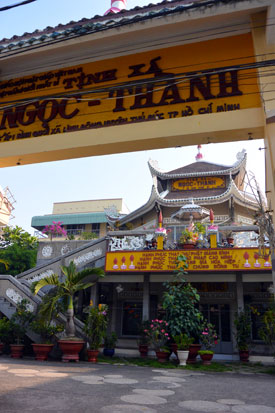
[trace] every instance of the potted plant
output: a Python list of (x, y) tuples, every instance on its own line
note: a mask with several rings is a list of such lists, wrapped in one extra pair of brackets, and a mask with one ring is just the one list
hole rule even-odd
[(11, 325), (9, 320), (5, 317), (4, 317), (0, 319), (0, 355), (2, 354), (6, 343), (7, 344), (8, 344), (10, 340), (11, 334)]
[(52, 349), (54, 345), (52, 341), (56, 334), (61, 333), (64, 329), (64, 327), (60, 325), (55, 325), (45, 320), (37, 318), (37, 319), (33, 321), (30, 325), (31, 330), (35, 333), (40, 336), (41, 342), (32, 344), (33, 350), (35, 354), (35, 359), (41, 361), (46, 361), (48, 358), (48, 356)]
[(150, 323), (148, 330), (148, 335), (150, 344), (151, 344), (155, 351), (158, 361), (162, 363), (168, 361), (170, 354), (170, 350), (167, 345), (170, 339), (168, 331), (168, 324), (165, 320), (154, 319)]
[(138, 340), (138, 346), (141, 357), (147, 357), (148, 353), (148, 348), (150, 343), (149, 336), (149, 330), (150, 322), (148, 321), (144, 321), (141, 326), (140, 331), (140, 336)]
[(218, 344), (218, 337), (215, 328), (211, 323), (205, 322), (204, 321), (203, 330), (201, 334), (201, 340), (203, 347), (204, 345), (205, 350), (199, 350), (198, 353), (200, 356), (202, 360), (202, 364), (205, 365), (210, 365), (214, 354), (214, 351), (210, 350), (217, 344)]
[(84, 279), (91, 275), (95, 275), (101, 278), (104, 274), (103, 270), (96, 268), (87, 268), (77, 273), (76, 266), (72, 260), (68, 266), (61, 266), (61, 270), (64, 276), (63, 281), (60, 281), (58, 274), (53, 274), (40, 280), (37, 282), (33, 283), (33, 289), (36, 295), (40, 290), (40, 289), (46, 286), (52, 286), (57, 287), (54, 293), (50, 298), (44, 308), (44, 312), (45, 314), (48, 310), (50, 314), (54, 309), (60, 300), (66, 300), (67, 306), (67, 320), (65, 329), (66, 337), (58, 342), (63, 353), (62, 360), (64, 362), (72, 360), (79, 361), (79, 353), (83, 347), (85, 341), (75, 336), (74, 309), (73, 299), (76, 292), (83, 290), (93, 285), (95, 283), (86, 283)]
[(249, 307), (245, 307), (245, 309), (235, 314), (234, 324), (235, 326), (235, 336), (236, 342), (239, 352), (240, 360), (243, 362), (249, 362), (249, 349), (251, 342), (251, 322), (250, 311)]
[(179, 243), (181, 247), (182, 245), (184, 249), (187, 249), (194, 248), (196, 244), (200, 237), (204, 235), (206, 231), (205, 226), (199, 222), (194, 223), (192, 221), (187, 228), (183, 230), (179, 239)]
[(115, 348), (118, 338), (116, 333), (115, 332), (111, 332), (111, 334), (107, 334), (104, 339), (104, 347), (103, 354), (106, 356), (112, 357), (113, 356), (115, 352)]
[(22, 299), (19, 304), (18, 302), (16, 312), (12, 316), (10, 320), (10, 326), (12, 338), (12, 344), (10, 344), (11, 354), (11, 358), (21, 358), (23, 355), (24, 343), (23, 341), (28, 327), (32, 320), (34, 316), (31, 310), (30, 311), (29, 303), (27, 299)]
[[(197, 307), (200, 300), (200, 297), (197, 291), (191, 284), (186, 281), (185, 276), (187, 274), (188, 265), (186, 256), (182, 254), (179, 254), (176, 261), (177, 269), (174, 278), (170, 281), (168, 281), (163, 284), (166, 289), (163, 295), (163, 307), (166, 311), (165, 318), (168, 324), (170, 334), (174, 337), (181, 334), (185, 334), (193, 338), (194, 343), (190, 345), (187, 363), (195, 363), (198, 351), (201, 347), (199, 340), (202, 328), (203, 316)], [(172, 350), (176, 353), (176, 348)]]
[(88, 357), (88, 361), (91, 362), (96, 363), (99, 352), (99, 348), (102, 343), (102, 341), (106, 334), (107, 324), (108, 323), (107, 316), (107, 312), (108, 308), (107, 305), (99, 304), (98, 307), (90, 307), (89, 309), (88, 316), (85, 323), (83, 330), (87, 338), (89, 344), (89, 348), (87, 351)]
[(177, 358), (178, 356), (180, 366), (182, 366), (186, 365), (186, 363), (189, 353), (189, 348), (192, 343), (193, 343), (194, 339), (190, 337), (186, 334), (181, 334), (174, 337), (175, 342), (177, 345)]
[(275, 360), (275, 304), (274, 304), (263, 314), (262, 319), (262, 326), (259, 331), (260, 338), (268, 345), (272, 348), (274, 358)]

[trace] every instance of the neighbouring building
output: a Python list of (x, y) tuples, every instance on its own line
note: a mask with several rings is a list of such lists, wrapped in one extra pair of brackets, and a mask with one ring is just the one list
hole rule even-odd
[(13, 216), (12, 217), (12, 212), (14, 209), (14, 205), (15, 201), (14, 197), (8, 187), (5, 187), (3, 190), (0, 186), (0, 227), (4, 227), (8, 225), (10, 220)]
[(105, 210), (114, 209), (119, 215), (125, 215), (129, 213), (129, 211), (122, 198), (116, 199), (107, 199), (89, 200), (66, 202), (58, 202), (53, 204), (53, 210), (51, 214), (40, 216), (34, 216), (31, 223), (32, 227), (41, 232), (46, 225), (51, 225), (53, 221), (56, 222), (62, 222), (62, 226), (66, 231), (68, 236), (72, 236), (79, 239), (83, 233), (93, 233), (96, 239), (98, 238), (106, 236), (107, 230), (107, 220)]

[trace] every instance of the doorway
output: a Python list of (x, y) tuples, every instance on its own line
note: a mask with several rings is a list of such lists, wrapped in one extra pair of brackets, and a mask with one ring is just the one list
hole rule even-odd
[(231, 354), (233, 351), (233, 346), (231, 330), (230, 304), (200, 304), (200, 310), (206, 320), (210, 323), (214, 325), (219, 338), (219, 342), (213, 349), (214, 353)]

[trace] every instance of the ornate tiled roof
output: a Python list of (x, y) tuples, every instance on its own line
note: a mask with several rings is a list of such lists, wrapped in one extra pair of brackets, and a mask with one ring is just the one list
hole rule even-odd
[(4, 55), (14, 51), (16, 53), (45, 45), (45, 46), (66, 40), (119, 27), (176, 13), (182, 13), (200, 7), (212, 7), (221, 3), (227, 3), (233, 0), (165, 0), (155, 5), (151, 4), (143, 7), (136, 7), (130, 10), (122, 10), (116, 14), (109, 14), (106, 16), (101, 16), (97, 15), (91, 18), (84, 18), (79, 21), (72, 21), (67, 24), (60, 24), (54, 28), (49, 26), (42, 30), (36, 30), (31, 33), (25, 33), (21, 36), (14, 35), (10, 40), (5, 38), (0, 41), (0, 55)]
[(220, 165), (204, 161), (199, 161), (201, 162), (195, 162), (186, 166), (167, 172), (168, 176), (169, 175), (192, 173), (199, 173), (203, 172), (204, 174), (207, 172), (215, 172), (226, 171), (231, 168), (228, 166)]
[(169, 179), (202, 176), (225, 175), (232, 175), (237, 173), (246, 166), (247, 155), (245, 150), (237, 154), (237, 160), (232, 166), (228, 166), (217, 164), (212, 163), (204, 161), (196, 162), (180, 168), (171, 171), (165, 172), (160, 170), (156, 161), (149, 160), (148, 165), (153, 178), (155, 176), (164, 179)]

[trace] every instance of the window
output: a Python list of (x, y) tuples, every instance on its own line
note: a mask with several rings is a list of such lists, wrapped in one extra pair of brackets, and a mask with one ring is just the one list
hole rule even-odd
[(71, 224), (66, 226), (66, 230), (68, 235), (78, 235), (85, 231), (85, 224)]
[(96, 234), (98, 237), (100, 233), (100, 223), (93, 223), (92, 226), (91, 232)]

